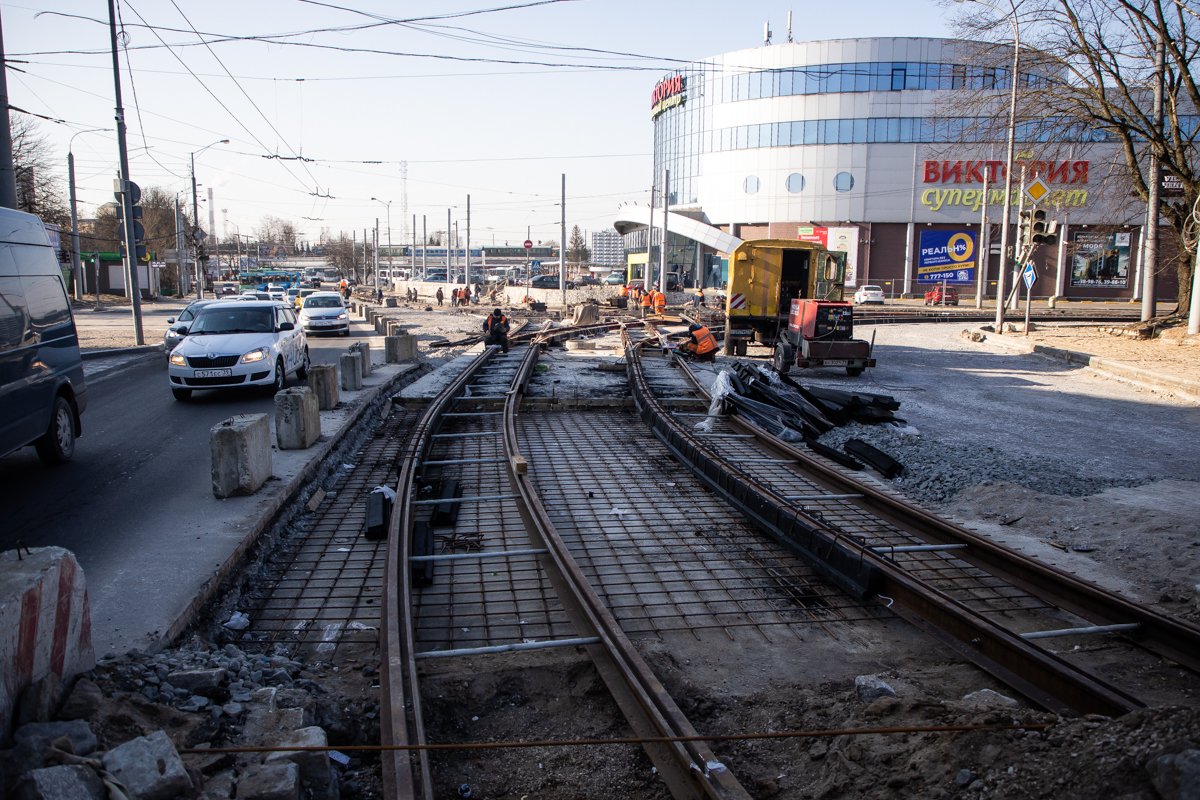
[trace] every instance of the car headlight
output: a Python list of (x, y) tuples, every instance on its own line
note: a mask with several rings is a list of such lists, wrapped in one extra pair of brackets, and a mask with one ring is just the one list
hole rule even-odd
[(270, 354), (269, 348), (263, 347), (244, 354), (240, 359), (240, 363), (245, 364), (258, 362), (267, 359)]
[(187, 366), (187, 362), (185, 356), (180, 354), (172, 353), (170, 356), (170, 363), (175, 366)]
[(340, 320), (347, 319), (348, 317), (347, 313), (344, 312), (337, 315), (336, 319)]

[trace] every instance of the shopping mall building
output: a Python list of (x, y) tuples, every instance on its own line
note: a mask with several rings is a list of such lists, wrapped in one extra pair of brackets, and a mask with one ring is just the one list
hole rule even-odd
[[(937, 38), (869, 38), (765, 45), (694, 62), (653, 86), (649, 111), (654, 123), (655, 227), (651, 262), (658, 266), (664, 171), (669, 170), (668, 271), (682, 273), (687, 284), (722, 285), (722, 259), (741, 239), (782, 238), (819, 241), (848, 253), (847, 285), (880, 284), (890, 295), (920, 293), (926, 284), (948, 280), (969, 296), (975, 294), (981, 261), (986, 261), (987, 292), (995, 293), (1006, 160), (1011, 52), (989, 44)], [(1022, 184), (1042, 193), (1038, 207), (1059, 223), (1058, 244), (1042, 246), (1033, 256), (1038, 275), (1033, 295), (1081, 299), (1127, 299), (1136, 296), (1145, 205), (1131, 196), (1119, 147), (1092, 133), (1076, 142), (1051, 142), (1054, 124), (1031, 113), (1031, 123), (1018, 122), (1012, 184), (1011, 239), (1015, 239), (1018, 202), (1031, 206)], [(624, 238), (626, 260), (635, 270), (647, 261), (647, 205), (628, 204), (621, 207), (613, 223)], [(1032, 94), (1048, 77), (1022, 68), (1018, 91)], [(1174, 270), (1159, 268), (1159, 299), (1176, 295)]]

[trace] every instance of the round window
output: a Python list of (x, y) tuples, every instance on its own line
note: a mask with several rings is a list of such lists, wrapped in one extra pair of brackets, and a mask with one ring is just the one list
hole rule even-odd
[(848, 192), (853, 188), (854, 182), (853, 176), (847, 172), (840, 172), (835, 176), (834, 183), (834, 187), (837, 192)]
[(760, 187), (760, 179), (756, 176), (752, 175), (745, 178), (743, 186), (745, 193), (750, 194), (754, 194), (758, 192)]
[(798, 193), (804, 190), (805, 184), (805, 179), (803, 175), (799, 173), (793, 173), (787, 176), (785, 184), (787, 191), (791, 193)]

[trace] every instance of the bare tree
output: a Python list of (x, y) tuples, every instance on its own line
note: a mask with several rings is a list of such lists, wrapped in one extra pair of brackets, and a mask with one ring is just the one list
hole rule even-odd
[(52, 148), (34, 119), (18, 113), (10, 118), (14, 169), (17, 188), (18, 209), (38, 215), (44, 222), (58, 225), (64, 230), (70, 230), (69, 207), (59, 179), (56, 174)]
[[(1027, 141), (1070, 143), (1090, 141), (1117, 149), (1113, 166), (1121, 186), (1144, 204), (1149, 198), (1151, 152), (1158, 156), (1163, 174), (1176, 178), (1182, 186), (1182, 197), (1164, 198), (1162, 212), (1184, 246), (1173, 266), (1179, 282), (1179, 308), (1185, 315), (1191, 301), (1191, 284), (1197, 237), (1191, 211), (1200, 196), (1200, 126), (1197, 122), (1200, 100), (1195, 71), (1200, 65), (1200, 20), (1190, 0), (1017, 0), (1011, 9), (1001, 4), (992, 9), (982, 1), (965, 5), (956, 23), (964, 37), (991, 40), (1006, 36), (1010, 30), (1001, 17), (1019, 13), (1022, 44), (1034, 49), (1022, 52), (1023, 62), (1059, 77), (1021, 87), (1025, 109), (1036, 108), (1041, 122), (1035, 128), (1024, 126)], [(1163, 69), (1165, 123), (1160, 126), (1154, 117), (1152, 98), (1160, 41), (1166, 54)]]
[(290, 252), (295, 252), (298, 233), (293, 222), (269, 215), (268, 215), (263, 217), (255, 231), (256, 236), (260, 242), (276, 245), (282, 245)]

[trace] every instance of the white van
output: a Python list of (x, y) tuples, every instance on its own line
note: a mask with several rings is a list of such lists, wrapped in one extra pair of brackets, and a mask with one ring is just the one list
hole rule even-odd
[(73, 456), (76, 438), (82, 433), (80, 418), (86, 406), (86, 393), (77, 332), (65, 288), (61, 268), (42, 221), (37, 216), (0, 207), (0, 457), (32, 443), (43, 461), (49, 464), (65, 463)]

